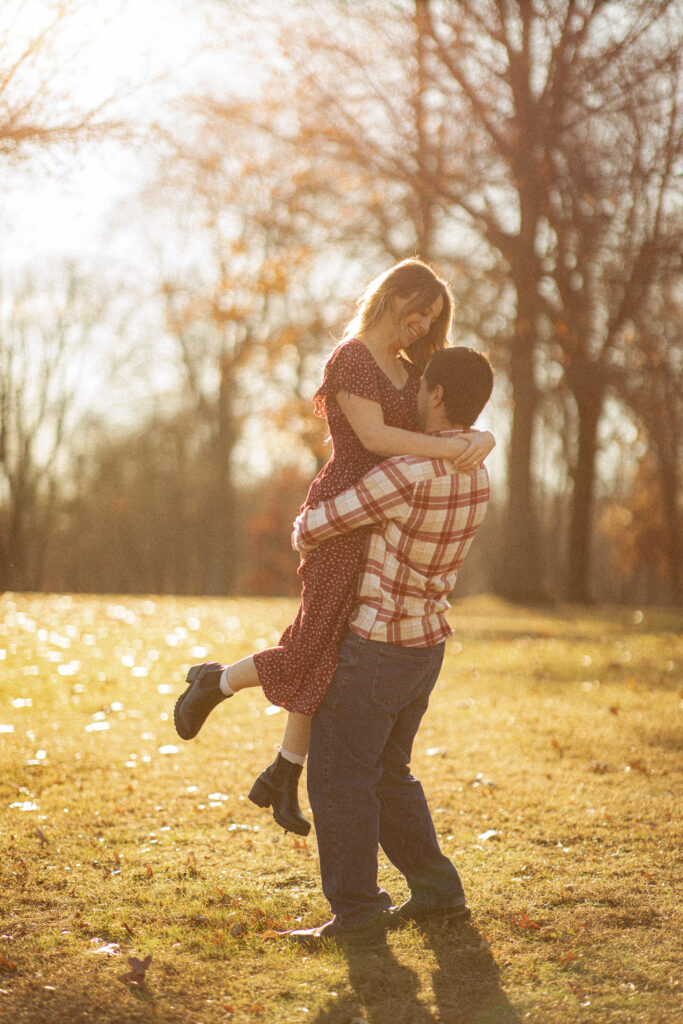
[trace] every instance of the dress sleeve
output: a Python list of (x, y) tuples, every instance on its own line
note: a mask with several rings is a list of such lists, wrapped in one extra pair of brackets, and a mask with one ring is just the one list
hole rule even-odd
[(326, 416), (326, 400), (328, 396), (333, 396), (340, 390), (346, 390), (357, 396), (381, 403), (381, 397), (379, 377), (379, 369), (373, 357), (364, 345), (355, 338), (340, 344), (333, 352), (325, 365), (323, 381), (313, 398), (315, 414), (323, 418)]

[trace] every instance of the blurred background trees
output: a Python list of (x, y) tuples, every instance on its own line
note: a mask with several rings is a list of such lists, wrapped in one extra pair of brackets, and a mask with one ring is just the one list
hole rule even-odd
[[(71, 308), (68, 330), (34, 325), (27, 371), (14, 299), (4, 306), (0, 344), (0, 556), (6, 567), (2, 585), (15, 588), (220, 593), (295, 593), (296, 559), (289, 547), (290, 525), (311, 478), (328, 455), (323, 424), (313, 417), (310, 401), (325, 361), (365, 282), (394, 261), (417, 253), (447, 274), (456, 295), (455, 341), (487, 350), (498, 371), (497, 397), (486, 417), (504, 455), (493, 460), (494, 505), (483, 535), (459, 581), (459, 592), (493, 588), (511, 599), (678, 601), (681, 597), (681, 467), (683, 371), (681, 245), (683, 221), (682, 8), (664, 0), (609, 4), (596, 0), (473, 0), (465, 5), (428, 0), (379, 0), (358, 5), (300, 0), (281, 10), (274, 4), (203, 0), (211, 29), (207, 50), (230, 62), (238, 41), (256, 70), (247, 86), (197, 85), (165, 115), (130, 219), (144, 226), (147, 338), (117, 328), (117, 350), (134, 354), (139, 370), (135, 416), (113, 431), (100, 391), (94, 412), (59, 367), (75, 360), (96, 324), (111, 322), (106, 303)], [(137, 126), (112, 120), (104, 134), (135, 137)], [(125, 359), (110, 369), (110, 385), (131, 372)], [(39, 87), (43, 109), (59, 111), (45, 82)], [(88, 429), (65, 428), (71, 404)], [(85, 116), (83, 131), (102, 120), (98, 107)], [(15, 67), (2, 43), (0, 67)]]

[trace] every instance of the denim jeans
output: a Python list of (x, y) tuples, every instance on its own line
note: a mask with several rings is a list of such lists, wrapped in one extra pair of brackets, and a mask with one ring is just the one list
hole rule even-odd
[(466, 902), (462, 884), (454, 865), (441, 852), (422, 786), (409, 770), (413, 742), (443, 661), (444, 643), (430, 648), (410, 648), (366, 640), (349, 631), (340, 645), (336, 674), (312, 721), (307, 774), (309, 795), (316, 831), (323, 891), (335, 916), (345, 928), (361, 928), (392, 903), (390, 896), (378, 887), (378, 845), (406, 879), (414, 899), (422, 905), (460, 904)]

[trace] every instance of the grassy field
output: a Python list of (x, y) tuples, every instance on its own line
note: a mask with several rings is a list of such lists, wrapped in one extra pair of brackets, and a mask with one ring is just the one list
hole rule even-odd
[[(283, 832), (245, 797), (254, 776), (269, 762), (285, 721), (258, 693), (243, 694), (218, 709), (195, 742), (183, 744), (174, 733), (172, 707), (188, 666), (196, 661), (234, 659), (275, 641), (296, 610), (292, 601), (4, 595), (0, 601), (0, 1014), (9, 1022), (170, 1022), (204, 1024), (227, 1021), (327, 1024), (472, 1024), (682, 1022), (681, 937), (673, 890), (681, 874), (675, 800), (680, 793), (681, 615), (652, 609), (520, 609), (486, 597), (456, 603), (450, 616), (456, 630), (428, 716), (417, 739), (413, 768), (424, 783), (444, 850), (461, 872), (474, 915), (466, 926), (395, 931), (377, 950), (303, 952), (275, 934), (282, 929), (323, 922), (330, 915), (319, 889), (314, 835), (305, 842)], [(402, 878), (381, 858), (381, 881), (397, 902), (407, 896)], [(144, 979), (136, 962), (151, 956)]]

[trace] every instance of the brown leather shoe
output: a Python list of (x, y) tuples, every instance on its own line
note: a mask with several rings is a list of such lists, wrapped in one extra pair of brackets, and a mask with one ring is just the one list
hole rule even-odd
[(344, 928), (335, 917), (324, 924), (315, 928), (290, 930), (279, 934), (287, 937), (292, 941), (312, 949), (321, 948), (331, 943), (364, 946), (382, 942), (387, 930), (393, 927), (396, 923), (389, 911), (382, 911), (365, 926), (356, 928)]
[(454, 904), (447, 903), (434, 905), (419, 902), (411, 898), (399, 906), (390, 908), (389, 912), (396, 921), (423, 923), (441, 921), (450, 921), (454, 923), (464, 921), (471, 917), (471, 912), (466, 903)]

